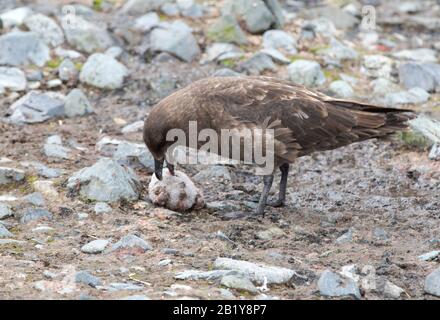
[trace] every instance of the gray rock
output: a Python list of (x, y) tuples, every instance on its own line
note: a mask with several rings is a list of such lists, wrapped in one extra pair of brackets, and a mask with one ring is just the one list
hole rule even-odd
[(284, 236), (285, 234), (283, 230), (277, 227), (272, 227), (266, 230), (260, 231), (256, 233), (256, 238), (267, 241), (271, 240), (275, 238), (279, 238)]
[(388, 240), (388, 238), (389, 238), (387, 233), (384, 229), (380, 228), (375, 228), (373, 231), (373, 237), (379, 240)]
[(101, 214), (108, 213), (112, 211), (112, 209), (107, 203), (103, 202), (97, 202), (94, 207), (94, 210), (96, 214)]
[(48, 210), (41, 208), (29, 208), (24, 211), (24, 212), (20, 220), (21, 223), (28, 223), (28, 222), (42, 219), (51, 220), (53, 219), (53, 215)]
[(135, 235), (127, 235), (122, 238), (111, 247), (110, 252), (112, 252), (120, 249), (135, 248), (141, 249), (144, 251), (152, 250), (152, 246), (147, 242), (141, 238)]
[(108, 240), (103, 239), (99, 239), (90, 242), (81, 247), (81, 251), (84, 253), (93, 254), (97, 254), (103, 252), (104, 250), (107, 246), (109, 242)]
[(232, 70), (227, 68), (222, 68), (224, 69), (220, 69), (214, 72), (212, 76), (217, 77), (227, 77), (240, 76), (241, 74)]
[(426, 48), (420, 48), (416, 49), (408, 50), (403, 50), (393, 53), (392, 54), (393, 57), (398, 59), (402, 59), (415, 61), (420, 62), (437, 62), (438, 60), (436, 55), (437, 55), (435, 50)]
[(354, 281), (349, 278), (343, 277), (329, 270), (325, 270), (321, 275), (318, 281), (318, 287), (320, 294), (324, 296), (335, 297), (350, 297), (360, 299), (361, 295), (358, 287)]
[(267, 30), (263, 35), (263, 48), (268, 49), (272, 49), (283, 50), (288, 54), (292, 55), (297, 53), (296, 45), (296, 41), (291, 35), (284, 31), (280, 30)]
[(38, 192), (34, 192), (34, 193), (29, 194), (22, 198), (25, 200), (25, 201), (36, 206), (43, 207), (46, 205), (45, 200), (42, 194)]
[(113, 157), (118, 163), (126, 165), (134, 168), (143, 167), (147, 168), (149, 171), (154, 172), (154, 158), (144, 144), (130, 143), (132, 142), (122, 141), (117, 147)]
[(390, 58), (380, 55), (365, 55), (363, 61), (361, 71), (370, 77), (377, 78), (383, 78), (390, 79), (391, 77), (393, 62)]
[(78, 77), (78, 73), (79, 73), (74, 63), (69, 59), (64, 59), (61, 63), (58, 68), (58, 75), (61, 80), (66, 81), (73, 81), (77, 79)]
[(75, 50), (83, 51), (90, 54), (99, 51), (103, 51), (113, 45), (113, 40), (105, 28), (101, 28), (78, 15), (73, 16), (71, 15), (65, 15), (61, 20), (65, 35), (68, 42)]
[(322, 71), (320, 66), (318, 62), (313, 61), (305, 60), (300, 59), (295, 61), (289, 65), (287, 70), (289, 79), (290, 80), (298, 84), (301, 84), (310, 87), (322, 85), (325, 81), (325, 77)]
[(316, 51), (320, 55), (322, 55), (331, 61), (335, 61), (336, 63), (340, 63), (341, 61), (350, 60), (356, 60), (359, 56), (358, 52), (354, 49), (347, 46), (341, 42), (333, 38), (330, 43), (330, 47)]
[(127, 283), (110, 283), (108, 287), (109, 291), (136, 291), (143, 290), (144, 288), (143, 286)]
[(210, 210), (228, 212), (234, 211), (238, 211), (242, 208), (241, 207), (239, 203), (228, 200), (224, 200), (226, 201), (213, 201), (209, 202), (206, 204), (206, 208)]
[(253, 294), (257, 294), (258, 290), (254, 285), (248, 278), (240, 276), (241, 275), (227, 275), (222, 277), (220, 284), (223, 286), (233, 289), (249, 292)]
[(311, 32), (313, 36), (320, 35), (325, 36), (323, 37), (331, 38), (336, 35), (337, 31), (335, 26), (333, 22), (329, 19), (322, 17), (319, 18), (311, 20), (307, 20), (303, 23), (302, 28), (303, 30), (307, 32)]
[(254, 54), (251, 58), (250, 58), (242, 63), (238, 66), (239, 70), (248, 74), (253, 75), (258, 75), (267, 70), (275, 71), (276, 70), (276, 66), (273, 61), (271, 57), (261, 52)]
[(94, 111), (88, 99), (80, 89), (75, 88), (66, 96), (65, 103), (65, 115), (68, 117), (82, 116), (86, 114)]
[(143, 129), (144, 125), (144, 121), (140, 120), (139, 120), (125, 126), (121, 129), (121, 132), (124, 134), (132, 133), (137, 132), (141, 132)]
[(40, 227), (33, 228), (32, 231), (33, 232), (37, 233), (48, 234), (52, 233), (55, 229), (47, 226), (38, 226)]
[(24, 21), (24, 23), (29, 30), (35, 33), (48, 45), (55, 47), (61, 45), (64, 41), (64, 35), (62, 30), (54, 20), (42, 14), (38, 13), (27, 17)]
[(0, 67), (0, 87), (13, 91), (21, 91), (25, 90), (27, 82), (26, 79), (24, 72), (17, 68), (11, 67)]
[(37, 171), (38, 175), (51, 179), (52, 178), (56, 178), (60, 176), (61, 174), (61, 170), (57, 169), (50, 168), (38, 162), (23, 162), (22, 165), (24, 165), (32, 167)]
[(62, 116), (64, 115), (64, 96), (53, 92), (46, 92), (30, 91), (24, 96), (12, 104), (8, 110), (9, 116), (8, 120), (16, 124), (44, 122), (49, 119)]
[(158, 266), (162, 266), (160, 267), (166, 266), (172, 263), (172, 260), (170, 259), (165, 259), (161, 260), (158, 264)]
[(25, 245), (26, 243), (27, 242), (13, 239), (0, 239), (0, 245), (6, 245), (10, 244), (17, 245)]
[(147, 32), (151, 30), (151, 29), (159, 24), (160, 20), (159, 15), (155, 12), (151, 12), (136, 19), (134, 23), (134, 29), (143, 32)]
[(440, 159), (440, 144), (438, 143), (434, 143), (430, 150), (428, 157), (430, 160), (439, 161)]
[(380, 96), (382, 97), (388, 94), (400, 91), (400, 87), (388, 79), (383, 78), (379, 78), (375, 80), (374, 79), (371, 83), (372, 88), (373, 86), (373, 96), (377, 97)]
[(265, 283), (270, 284), (282, 284), (288, 282), (296, 272), (290, 269), (260, 264), (252, 263), (247, 261), (228, 259), (230, 258), (217, 258), (214, 263), (214, 269), (223, 270), (233, 270), (243, 274), (247, 276), (251, 280), (256, 283), (261, 285)]
[(259, 33), (269, 29), (276, 22), (276, 18), (262, 0), (244, 0), (240, 1), (228, 0), (224, 5), (222, 9), (224, 15), (235, 15), (238, 19), (243, 20), (247, 30), (252, 33)]
[(438, 268), (432, 272), (426, 277), (424, 287), (424, 291), (429, 294), (440, 297), (440, 268)]
[(95, 53), (90, 56), (82, 69), (80, 75), (80, 81), (87, 84), (103, 89), (116, 89), (122, 87), (124, 79), (128, 74), (128, 69), (122, 64), (110, 56), (99, 53)]
[(104, 54), (114, 58), (117, 59), (121, 56), (124, 51), (121, 47), (117, 46), (113, 46), (109, 48), (104, 52)]
[(385, 104), (393, 107), (401, 105), (412, 104), (419, 104), (427, 102), (430, 96), (428, 92), (421, 88), (416, 87), (406, 91), (402, 91), (389, 94), (385, 96)]
[(52, 79), (48, 81), (47, 80), (46, 86), (47, 84), (47, 88), (51, 89), (52, 88), (60, 87), (62, 85), (62, 81), (59, 79)]
[(278, 0), (263, 0), (268, 8), (274, 16), (275, 20), (274, 27), (279, 29), (283, 28), (285, 20), (283, 10)]
[(30, 32), (14, 31), (0, 36), (0, 46), (3, 50), (0, 50), (0, 65), (10, 65), (14, 66), (34, 64), (40, 67), (44, 66), (50, 59), (50, 52), (48, 46), (39, 38), (37, 34)]
[(337, 97), (344, 98), (349, 98), (354, 96), (354, 92), (352, 87), (346, 82), (342, 80), (335, 80), (337, 81), (333, 81), (329, 86), (329, 89), (331, 93)]
[(11, 232), (9, 232), (7, 228), (1, 223), (0, 224), (0, 238), (10, 238), (14, 236)]
[(130, 296), (129, 296), (121, 298), (121, 300), (151, 300), (148, 296), (142, 295), (132, 295)]
[(13, 216), (13, 213), (11, 207), (8, 205), (0, 202), (0, 220)]
[(352, 230), (350, 230), (348, 231), (336, 239), (336, 243), (340, 245), (352, 242), (353, 238), (353, 234)]
[(193, 180), (200, 183), (207, 182), (211, 182), (215, 181), (217, 182), (222, 180), (231, 181), (231, 173), (228, 167), (220, 165), (213, 165), (215, 166), (210, 166), (207, 168), (198, 172), (197, 174), (192, 177), (192, 181)]
[(135, 15), (143, 14), (150, 11), (159, 9), (160, 7), (166, 3), (171, 2), (173, 2), (170, 0), (128, 0), (124, 5), (121, 10), (124, 13)]
[(236, 271), (232, 270), (214, 270), (210, 271), (190, 270), (184, 270), (186, 271), (178, 272), (174, 277), (175, 279), (182, 280), (201, 280), (214, 281), (218, 281), (225, 276), (230, 275), (235, 275), (239, 274)]
[(243, 52), (236, 46), (230, 43), (213, 43), (213, 44), (209, 46), (206, 50), (206, 60), (209, 61), (221, 61), (231, 59), (235, 60), (240, 58), (243, 56)]
[(419, 256), (418, 257), (419, 260), (424, 261), (429, 261), (437, 259), (440, 254), (440, 252), (439, 250), (435, 250), (426, 253)]
[(22, 181), (25, 177), (25, 172), (19, 169), (12, 168), (6, 167), (0, 167), (0, 186), (3, 185), (11, 183), (18, 182)]
[(275, 49), (262, 49), (260, 52), (270, 57), (274, 61), (278, 63), (284, 64), (288, 64), (292, 61), (285, 56), (279, 51)]
[(101, 285), (102, 284), (102, 280), (99, 278), (92, 275), (87, 271), (80, 271), (75, 274), (75, 283), (83, 284), (88, 285), (95, 288), (96, 287)]
[(347, 30), (348, 29), (352, 29), (360, 24), (359, 19), (348, 13), (344, 11), (340, 8), (335, 6), (327, 5), (329, 6), (323, 6), (307, 10), (307, 15), (313, 18), (324, 18), (328, 19), (333, 22), (333, 23), (337, 29)]
[(73, 50), (67, 50), (61, 47), (57, 47), (54, 51), (55, 55), (61, 58), (70, 59), (74, 60), (83, 57), (83, 55), (77, 51)]
[[(44, 154), (48, 157), (51, 157), (65, 159), (70, 159), (71, 157), (70, 155), (71, 149), (68, 148), (61, 145), (61, 137), (57, 136), (49, 136), (47, 140), (43, 147)], [(57, 138), (59, 138), (59, 142), (58, 140)]]
[(177, 0), (177, 5), (181, 12), (182, 16), (193, 18), (199, 18), (203, 16), (204, 11), (204, 7), (193, 1), (195, 0)]
[(422, 64), (409, 62), (400, 65), (399, 70), (399, 78), (402, 85), (407, 89), (418, 87), (430, 92), (440, 91), (440, 64), (430, 63), (426, 63)]
[(164, 14), (171, 17), (178, 16), (180, 13), (179, 8), (176, 4), (172, 3), (165, 3), (165, 4), (161, 6), (160, 11)]
[(242, 29), (233, 15), (223, 15), (214, 22), (214, 23), (209, 26), (207, 30), (207, 36), (210, 40), (218, 42), (222, 42), (233, 43), (240, 45), (247, 44), (248, 41), (246, 35)]
[(156, 52), (167, 52), (172, 54), (186, 62), (191, 62), (201, 53), (200, 48), (197, 42), (189, 28), (182, 28), (181, 23), (174, 22), (168, 29), (156, 28), (151, 33), (151, 49)]
[(400, 298), (401, 294), (405, 292), (405, 290), (399, 287), (391, 282), (387, 280), (384, 285), (383, 292), (385, 297), (396, 299)]
[(138, 199), (139, 195), (137, 187), (139, 183), (137, 177), (131, 169), (123, 167), (113, 160), (106, 158), (102, 158), (92, 166), (83, 169), (77, 172), (68, 179), (67, 186), (71, 194), (79, 193), (80, 196), (93, 200), (107, 202), (115, 202), (122, 199), (133, 200)]
[(22, 25), (25, 19), (33, 13), (32, 9), (27, 6), (25, 7), (21, 7), (15, 8), (11, 10), (6, 11), (0, 14), (0, 19), (4, 28), (8, 29), (13, 27)]

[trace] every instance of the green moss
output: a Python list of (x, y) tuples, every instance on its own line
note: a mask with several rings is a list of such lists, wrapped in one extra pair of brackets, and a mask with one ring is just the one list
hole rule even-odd
[(78, 71), (82, 71), (81, 70), (83, 66), (83, 63), (79, 62), (78, 62), (76, 64), (75, 62), (75, 67)]
[(323, 72), (326, 79), (332, 82), (337, 80), (340, 79), (339, 75), (336, 70), (324, 70)]
[(405, 132), (401, 132), (397, 133), (397, 136), (404, 146), (411, 148), (417, 148), (415, 149), (425, 150), (429, 148), (432, 144), (433, 143), (424, 136), (423, 135), (413, 131), (403, 131)]
[(232, 68), (236, 65), (236, 61), (232, 59), (225, 59), (220, 62), (220, 64), (228, 68)]
[(52, 68), (50, 69), (54, 69), (58, 68), (62, 61), (61, 58), (56, 58), (49, 60), (47, 63), (47, 67)]
[(102, 9), (103, 4), (103, 0), (93, 0), (93, 9), (97, 11), (101, 11)]

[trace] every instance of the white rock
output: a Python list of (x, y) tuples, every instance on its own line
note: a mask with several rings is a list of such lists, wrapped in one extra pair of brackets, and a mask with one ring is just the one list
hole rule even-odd
[(140, 120), (133, 123), (127, 125), (122, 128), (121, 131), (124, 135), (125, 134), (136, 132), (141, 132), (144, 126), (144, 121)]
[(104, 239), (99, 239), (90, 242), (81, 247), (81, 251), (85, 253), (92, 254), (102, 253), (109, 243), (109, 241)]
[(134, 29), (142, 32), (146, 32), (151, 30), (151, 29), (159, 24), (160, 20), (159, 15), (155, 12), (151, 12), (136, 19), (134, 23)]
[(70, 117), (81, 116), (93, 112), (93, 108), (87, 98), (84, 94), (80, 89), (74, 88), (67, 96), (65, 102), (65, 116)]
[(96, 53), (88, 58), (81, 71), (80, 76), (80, 81), (99, 88), (106, 89), (116, 89), (122, 87), (124, 79), (128, 74), (128, 70), (126, 67), (110, 56), (104, 54)]
[(385, 97), (385, 104), (392, 107), (400, 105), (411, 104), (420, 104), (428, 101), (430, 94), (423, 89), (417, 87), (411, 89), (407, 91), (402, 91), (389, 94)]
[(416, 49), (408, 50), (403, 50), (393, 53), (392, 56), (398, 59), (403, 59), (416, 61), (421, 62), (438, 62), (436, 51), (428, 48), (420, 48)]
[(296, 46), (296, 41), (291, 35), (284, 31), (280, 30), (267, 30), (263, 35), (263, 48), (267, 49), (271, 49), (284, 50), (288, 54), (293, 55), (297, 53)]
[(26, 17), (30, 16), (33, 12), (29, 7), (19, 7), (14, 9), (13, 9), (0, 14), (0, 20), (2, 21), (4, 29), (5, 28), (10, 28), (16, 26), (20, 26), (24, 21)]
[(13, 91), (21, 91), (25, 90), (27, 82), (26, 77), (23, 71), (17, 68), (11, 67), (0, 67), (0, 87)]
[(354, 93), (354, 92), (351, 86), (346, 82), (342, 80), (338, 80), (333, 82), (332, 82), (329, 87), (330, 91), (337, 97), (344, 98), (348, 98), (353, 97)]
[(384, 288), (384, 295), (387, 297), (396, 299), (400, 298), (401, 294), (405, 292), (406, 291), (391, 282), (387, 280), (385, 283)]
[(322, 71), (320, 66), (318, 62), (312, 61), (299, 59), (290, 64), (287, 69), (288, 73), (289, 80), (290, 80), (298, 84), (304, 85), (310, 87), (322, 85), (325, 81), (325, 77)]
[(393, 62), (390, 58), (380, 55), (366, 55), (363, 60), (363, 64), (361, 70), (368, 76), (376, 78), (380, 77), (390, 79), (391, 75)]
[(24, 23), (30, 31), (35, 32), (46, 44), (54, 47), (60, 45), (64, 42), (64, 35), (62, 30), (54, 20), (42, 14), (38, 13), (27, 17), (24, 21)]
[(176, 170), (174, 176), (170, 174), (168, 169), (164, 167), (163, 174), (163, 179), (159, 181), (153, 173), (148, 190), (149, 196), (153, 204), (165, 207), (171, 210), (180, 211), (185, 211), (191, 209), (199, 209), (203, 207), (205, 203), (201, 192), (194, 184), (188, 176), (182, 172)]
[(78, 76), (78, 71), (74, 63), (69, 59), (64, 59), (61, 63), (58, 68), (58, 75), (61, 80), (65, 81), (76, 80)]

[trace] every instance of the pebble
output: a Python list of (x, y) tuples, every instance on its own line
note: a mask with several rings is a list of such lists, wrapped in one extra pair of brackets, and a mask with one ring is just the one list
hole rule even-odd
[(322, 296), (337, 297), (350, 297), (360, 299), (361, 295), (359, 289), (356, 284), (353, 280), (349, 278), (343, 277), (329, 270), (325, 270), (321, 275), (318, 281), (318, 287), (319, 291)]
[(98, 286), (99, 286), (102, 284), (102, 280), (99, 278), (92, 275), (87, 271), (80, 271), (75, 274), (75, 283), (83, 284), (88, 285), (95, 288)]
[(425, 253), (417, 257), (421, 261), (431, 261), (437, 259), (440, 254), (440, 252), (439, 250), (436, 250)]
[(233, 289), (249, 292), (253, 294), (257, 294), (258, 290), (254, 285), (248, 278), (240, 276), (234, 275), (226, 275), (221, 278), (220, 284), (223, 286)]
[(0, 202), (0, 220), (13, 216), (13, 212), (10, 205), (3, 203)]
[(109, 241), (104, 239), (99, 239), (90, 242), (81, 247), (81, 251), (84, 253), (93, 254), (95, 254), (103, 252), (109, 243)]
[(90, 56), (82, 68), (79, 77), (81, 82), (103, 89), (116, 89), (122, 87), (124, 79), (128, 74), (128, 70), (126, 67), (111, 56), (99, 53), (95, 53)]
[(437, 268), (426, 277), (424, 287), (424, 291), (429, 294), (439, 297), (440, 297), (440, 268)]
[(27, 208), (29, 209), (25, 209), (23, 214), (20, 220), (21, 223), (26, 223), (37, 220), (43, 219), (47, 220), (51, 220), (53, 219), (53, 215), (48, 210), (41, 208)]
[(23, 71), (17, 68), (13, 67), (0, 67), (0, 85), (3, 89), (7, 89), (11, 91), (22, 91), (26, 89), (27, 82), (26, 77)]
[(94, 207), (94, 210), (96, 214), (101, 214), (108, 213), (112, 212), (112, 209), (107, 203), (103, 202), (97, 202)]
[(22, 170), (14, 168), (4, 167), (0, 167), (0, 186), (8, 184), (22, 181), (25, 177), (25, 172)]
[(71, 90), (69, 94), (66, 96), (65, 103), (65, 115), (70, 118), (72, 117), (81, 116), (94, 112), (94, 109), (85, 95), (80, 89), (74, 88), (76, 89)]
[(0, 224), (0, 238), (10, 238), (14, 236), (11, 232), (9, 232), (7, 228), (1, 223)]
[(322, 85), (325, 81), (325, 77), (322, 71), (320, 66), (318, 62), (307, 60), (299, 59), (290, 64), (287, 69), (289, 80), (298, 84), (304, 85), (308, 87), (312, 87)]
[(144, 251), (152, 250), (153, 249), (151, 245), (147, 242), (139, 237), (135, 235), (127, 235), (120, 239), (120, 240), (111, 246), (110, 252), (112, 252), (121, 249), (134, 248), (138, 248), (143, 250)]

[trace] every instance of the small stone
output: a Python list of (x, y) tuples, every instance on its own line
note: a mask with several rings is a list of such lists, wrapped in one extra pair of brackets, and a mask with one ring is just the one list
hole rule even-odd
[(436, 56), (436, 51), (431, 49), (425, 48), (419, 48), (417, 49), (407, 50), (403, 50), (393, 53), (392, 56), (398, 59), (413, 60), (413, 61), (424, 62), (437, 62), (438, 60)]
[(214, 72), (212, 76), (217, 77), (227, 77), (240, 76), (241, 74), (232, 70), (227, 68), (222, 68), (224, 69), (220, 69)]
[(77, 50), (86, 52), (90, 54), (98, 51), (102, 51), (113, 45), (113, 40), (105, 28), (101, 28), (78, 15), (73, 15), (69, 14), (62, 17), (61, 21), (67, 41), (71, 46)]
[(259, 239), (268, 241), (274, 239), (283, 237), (285, 234), (283, 230), (277, 227), (273, 227), (266, 230), (258, 232), (255, 236)]
[(123, 49), (121, 47), (117, 46), (112, 46), (106, 50), (104, 54), (109, 56), (115, 59), (117, 59), (122, 55), (123, 51)]
[(16, 124), (44, 122), (49, 119), (62, 116), (64, 115), (64, 104), (65, 96), (52, 92), (45, 92), (31, 91), (11, 105), (8, 111), (9, 116), (8, 120)]
[(143, 32), (147, 32), (151, 30), (151, 29), (159, 24), (160, 20), (158, 14), (154, 12), (151, 12), (136, 19), (134, 23), (134, 29)]
[(22, 198), (27, 202), (33, 204), (33, 205), (42, 207), (45, 206), (45, 200), (42, 194), (37, 192), (34, 192)]
[(143, 250), (144, 251), (152, 250), (152, 246), (149, 243), (135, 235), (127, 235), (122, 238), (116, 243), (111, 247), (110, 252), (121, 249), (134, 248), (138, 248)]
[(424, 64), (410, 62), (399, 65), (399, 76), (400, 82), (406, 89), (410, 89), (418, 87), (430, 92), (440, 91), (440, 64), (432, 63), (422, 63)]
[(376, 96), (384, 96), (388, 94), (400, 91), (400, 87), (399, 86), (388, 79), (383, 78), (379, 78), (372, 81), (371, 84), (373, 88), (373, 95)]
[(325, 77), (322, 71), (320, 66), (318, 62), (312, 61), (299, 59), (292, 63), (288, 67), (288, 74), (289, 80), (298, 84), (304, 85), (310, 87), (322, 85), (325, 81)]
[(94, 111), (88, 99), (80, 89), (74, 89), (66, 96), (65, 105), (65, 116), (70, 117), (82, 116), (86, 114)]
[(440, 268), (438, 268), (432, 272), (426, 277), (424, 287), (424, 291), (429, 294), (440, 297)]
[(375, 78), (380, 78), (378, 77), (389, 79), (391, 78), (392, 68), (393, 62), (390, 58), (380, 55), (365, 55), (363, 60), (363, 64), (361, 69), (367, 76)]
[(400, 298), (401, 294), (405, 292), (406, 291), (391, 282), (387, 280), (385, 283), (384, 287), (383, 292), (385, 296), (391, 298), (396, 299)]
[(42, 234), (52, 233), (54, 230), (54, 228), (46, 226), (41, 226), (37, 227), (33, 229), (32, 228), (32, 232), (37, 233), (44, 233)]
[(407, 91), (402, 91), (389, 94), (385, 96), (384, 101), (387, 106), (395, 107), (400, 105), (413, 104), (421, 104), (426, 102), (429, 100), (430, 94), (423, 89), (417, 87), (411, 89)]
[(118, 145), (113, 155), (113, 159), (114, 159), (119, 163), (133, 168), (137, 168), (142, 167), (148, 169), (148, 171), (153, 172), (154, 170), (154, 159), (152, 155), (144, 144), (133, 143), (125, 141), (121, 141)]
[(13, 27), (22, 25), (25, 20), (28, 16), (32, 15), (33, 13), (32, 9), (26, 6), (27, 7), (18, 7), (11, 10), (6, 11), (0, 14), (0, 21), (2, 22), (3, 28), (4, 28), (8, 29)]
[(388, 238), (389, 238), (387, 233), (384, 229), (380, 228), (376, 228), (373, 230), (373, 234), (374, 238), (378, 239), (379, 240), (388, 240)]
[(80, 81), (93, 86), (103, 89), (116, 89), (122, 87), (124, 79), (128, 74), (128, 70), (126, 67), (110, 56), (104, 54), (96, 53), (90, 56), (82, 69), (80, 75)]
[(95, 288), (100, 285), (102, 284), (102, 280), (99, 278), (92, 275), (87, 271), (80, 271), (75, 274), (75, 283), (83, 284), (88, 285)]
[(54, 88), (58, 87), (62, 85), (62, 81), (59, 79), (53, 79), (48, 81), (47, 82), (47, 87), (50, 88)]
[(303, 31), (310, 32), (312, 33), (312, 36), (321, 35), (328, 38), (332, 38), (337, 32), (336, 28), (333, 22), (329, 19), (322, 17), (319, 18), (311, 20), (307, 20), (303, 23), (302, 28)]
[(35, 33), (31, 32), (14, 31), (0, 36), (0, 46), (3, 50), (0, 50), (0, 65), (9, 65), (14, 66), (34, 64), (42, 68), (50, 58), (50, 51), (47, 45)]
[(429, 261), (434, 260), (438, 258), (440, 254), (440, 252), (439, 250), (435, 250), (426, 253), (419, 256), (418, 257), (419, 260), (424, 261)]
[(84, 220), (87, 219), (89, 215), (86, 213), (81, 213), (81, 212), (77, 214), (77, 218), (80, 220)]
[(33, 221), (42, 219), (47, 220), (51, 220), (53, 219), (53, 215), (48, 210), (40, 208), (29, 208), (24, 211), (24, 212), (20, 220), (21, 223), (27, 223)]
[(25, 177), (25, 172), (19, 169), (12, 168), (6, 167), (0, 167), (0, 186), (3, 185), (22, 181)]
[(172, 263), (172, 260), (170, 259), (164, 259), (162, 260), (157, 264), (162, 267), (165, 266), (166, 266)]
[(102, 253), (109, 243), (109, 240), (99, 239), (90, 242), (81, 247), (81, 251), (85, 253), (92, 254)]
[(177, 5), (173, 3), (164, 3), (166, 4), (162, 5), (160, 9), (162, 13), (168, 16), (174, 17), (179, 15), (180, 12), (179, 9)]
[(206, 56), (205, 60), (210, 61), (216, 61), (231, 60), (229, 59), (235, 60), (240, 58), (243, 56), (243, 52), (238, 47), (233, 44), (229, 43), (213, 43), (213, 44), (209, 46), (206, 50)]
[(342, 297), (346, 296), (358, 299), (362, 298), (361, 297), (359, 289), (356, 284), (352, 279), (344, 277), (330, 271), (331, 270), (325, 270), (321, 275), (318, 281), (318, 287), (320, 294), (324, 296), (337, 297)]
[(439, 161), (440, 161), (440, 144), (438, 143), (434, 143), (430, 150), (428, 157), (430, 160)]
[(232, 275), (227, 275), (223, 277), (222, 278), (220, 284), (226, 287), (233, 289), (249, 292), (253, 294), (257, 294), (258, 290), (254, 285), (248, 278), (240, 276)]
[(338, 80), (332, 82), (329, 87), (330, 91), (337, 97), (344, 98), (348, 98), (353, 97), (354, 93), (354, 92), (351, 86), (346, 82), (342, 80)]
[[(66, 159), (70, 159), (71, 157), (70, 155), (71, 149), (65, 147), (61, 145), (61, 138), (58, 136), (50, 136), (45, 143), (43, 148), (44, 154), (48, 157), (52, 157)], [(54, 140), (55, 137), (58, 139)]]
[(122, 300), (151, 300), (148, 296), (142, 295), (130, 295), (132, 296), (127, 296), (120, 299)]
[(269, 70), (274, 71), (276, 70), (276, 66), (273, 62), (271, 57), (261, 52), (260, 52), (258, 53), (257, 53), (247, 60), (241, 63), (238, 67), (239, 71), (244, 72), (251, 75), (258, 75), (265, 71)]
[(263, 47), (266, 49), (273, 49), (285, 51), (288, 55), (293, 55), (297, 53), (296, 45), (296, 41), (291, 35), (284, 31), (280, 30), (267, 30), (263, 35)]
[(138, 285), (127, 283), (110, 283), (109, 286), (109, 290), (112, 291), (135, 291), (142, 290), (145, 288), (143, 287)]
[(8, 205), (0, 202), (0, 220), (13, 216), (13, 212), (12, 211), (11, 206)]
[(357, 51), (347, 46), (338, 40), (332, 39), (330, 43), (330, 47), (316, 51), (319, 55), (323, 55), (327, 60), (334, 61), (338, 64), (342, 62), (348, 60), (356, 60), (359, 55)]
[(78, 71), (74, 63), (69, 59), (64, 59), (61, 63), (58, 68), (58, 74), (59, 78), (63, 81), (73, 81), (77, 79), (78, 77)]
[(115, 202), (121, 199), (134, 200), (139, 197), (138, 188), (139, 183), (137, 178), (130, 168), (124, 168), (115, 161), (107, 158), (102, 158), (92, 166), (83, 169), (77, 172), (68, 179), (67, 186), (71, 194), (77, 194), (88, 199), (105, 202)]
[(121, 130), (122, 133), (125, 134), (137, 132), (141, 132), (144, 126), (144, 121), (140, 120), (135, 122), (134, 122), (123, 127)]
[(107, 203), (103, 202), (97, 202), (94, 207), (94, 210), (96, 214), (99, 214), (108, 213), (112, 211), (112, 209)]
[(14, 236), (11, 232), (9, 232), (7, 228), (1, 223), (0, 224), (0, 238), (10, 238)]
[(55, 47), (62, 44), (64, 41), (64, 36), (63, 32), (56, 22), (52, 19), (42, 14), (38, 13), (27, 17), (24, 21), (24, 23), (30, 31), (34, 32), (48, 45)]
[(338, 238), (336, 239), (336, 243), (340, 245), (352, 242), (353, 238), (353, 234), (351, 230), (349, 230)]
[(184, 27), (175, 22), (167, 29), (157, 28), (151, 32), (150, 43), (151, 41), (151, 49), (155, 52), (167, 52), (172, 54), (186, 62), (191, 62), (201, 53), (200, 48), (189, 27)]
[(227, 275), (232, 275), (237, 274), (237, 272), (233, 270), (214, 270), (210, 271), (190, 270), (183, 270), (185, 271), (178, 272), (174, 277), (175, 279), (182, 280), (198, 280), (217, 281), (221, 279), (223, 277)]
[(207, 36), (210, 40), (218, 42), (222, 42), (233, 43), (240, 45), (247, 44), (248, 41), (244, 32), (241, 28), (234, 16), (230, 15), (223, 15), (214, 22), (214, 23), (209, 26), (207, 30)]
[(7, 89), (11, 91), (22, 91), (26, 89), (27, 82), (26, 77), (23, 71), (17, 68), (11, 67), (12, 68), (6, 67), (0, 67), (0, 87)]
[(200, 171), (195, 175), (191, 178), (195, 181), (199, 183), (213, 182), (226, 181), (231, 181), (231, 173), (228, 167), (220, 165), (213, 165), (215, 166), (210, 166), (206, 169)]

